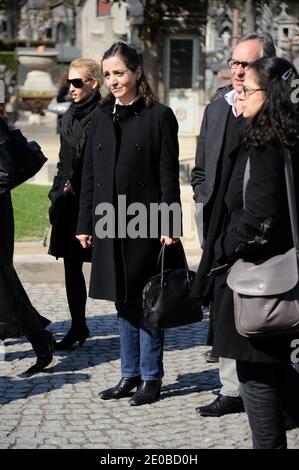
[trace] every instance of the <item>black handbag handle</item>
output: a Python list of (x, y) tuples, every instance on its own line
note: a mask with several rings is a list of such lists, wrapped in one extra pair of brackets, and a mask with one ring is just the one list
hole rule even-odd
[[(161, 263), (161, 283), (160, 281), (161, 287), (164, 283), (164, 267), (165, 251), (166, 245), (167, 244), (163, 243), (158, 256), (157, 265), (157, 270), (159, 269), (160, 261)], [(188, 265), (183, 246), (182, 246), (181, 242), (179, 242), (181, 245), (184, 263), (185, 264), (186, 276), (187, 281), (190, 289), (191, 289), (191, 281), (189, 273), (189, 269)]]

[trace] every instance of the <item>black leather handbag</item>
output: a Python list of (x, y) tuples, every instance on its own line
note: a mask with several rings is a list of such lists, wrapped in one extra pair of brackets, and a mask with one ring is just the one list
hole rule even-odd
[(37, 142), (33, 141), (28, 141), (19, 129), (9, 130), (9, 144), (13, 162), (14, 170), (13, 184), (12, 188), (16, 187), (34, 176), (41, 168), (47, 160)]
[(191, 288), (195, 276), (195, 272), (189, 270), (183, 247), (182, 250), (184, 260), (185, 268), (171, 269), (164, 269), (165, 244), (162, 245), (158, 259), (158, 268), (161, 261), (161, 272), (151, 277), (143, 290), (142, 321), (144, 327), (150, 329), (163, 329), (181, 326), (201, 321), (203, 317), (201, 306), (198, 299), (190, 297)]

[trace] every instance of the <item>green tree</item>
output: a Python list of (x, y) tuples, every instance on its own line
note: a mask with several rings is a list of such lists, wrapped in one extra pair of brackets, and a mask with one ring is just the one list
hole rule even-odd
[[(208, 0), (140, 0), (144, 10), (143, 13), (144, 19), (139, 31), (140, 40), (142, 45), (144, 66), (154, 91), (158, 94), (161, 59), (161, 54), (159, 42), (162, 38), (161, 34), (166, 23), (168, 33), (179, 24), (181, 30), (190, 26), (190, 22), (193, 23), (193, 29), (199, 32), (204, 42), (205, 34), (204, 27), (202, 23), (202, 18), (206, 18)], [(108, 3), (120, 3), (126, 0), (102, 0)]]

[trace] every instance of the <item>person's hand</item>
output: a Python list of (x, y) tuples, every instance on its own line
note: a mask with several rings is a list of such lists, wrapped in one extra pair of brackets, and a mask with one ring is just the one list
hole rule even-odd
[(76, 237), (79, 241), (84, 249), (89, 248), (91, 247), (92, 243), (92, 237), (91, 235), (81, 234), (80, 235), (76, 235)]
[(75, 194), (72, 187), (71, 183), (68, 179), (68, 182), (67, 180), (64, 186), (64, 192), (67, 193)]
[(161, 243), (166, 245), (167, 246), (177, 243), (180, 239), (178, 238), (174, 238), (166, 236), (162, 236), (161, 235), (160, 240)]

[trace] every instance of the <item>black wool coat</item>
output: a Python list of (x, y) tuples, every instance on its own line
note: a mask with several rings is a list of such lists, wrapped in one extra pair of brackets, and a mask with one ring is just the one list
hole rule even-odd
[(9, 142), (9, 130), (4, 120), (0, 116), (0, 339), (4, 340), (7, 338), (33, 334), (40, 331), (42, 326), (48, 325), (50, 321), (39, 315), (31, 303), (21, 283), (13, 266), (14, 226), (13, 210), (10, 189), (15, 186), (13, 156)]
[[(268, 338), (246, 338), (240, 335), (235, 328), (234, 317), (233, 292), (226, 283), (227, 271), (234, 261), (240, 258), (254, 262), (266, 260), (276, 255), (286, 252), (293, 244), (292, 240), (284, 171), (284, 159), (278, 143), (260, 148), (252, 147), (248, 150), (241, 150), (237, 158), (227, 185), (222, 206), (218, 204), (211, 217), (217, 219), (221, 214), (227, 213), (225, 226), (217, 233), (216, 226), (214, 231), (209, 230), (206, 241), (205, 249), (193, 287), (192, 294), (201, 297), (205, 303), (212, 300), (214, 337), (213, 344), (213, 354), (223, 357), (252, 362), (273, 363), (290, 362), (292, 337), (279, 336)], [(248, 158), (250, 158), (250, 177), (246, 189), (246, 209), (244, 209), (243, 192), (243, 183), (245, 167)], [(294, 154), (293, 162), (295, 182), (299, 177), (299, 165)], [(202, 286), (206, 284), (207, 276), (214, 281), (208, 292), (202, 293)]]
[[(177, 121), (171, 109), (159, 103), (147, 108), (140, 97), (132, 106), (117, 107), (116, 115), (113, 115), (114, 104), (113, 100), (99, 106), (95, 111), (88, 141), (84, 165), (77, 234), (91, 234), (93, 238), (93, 254), (90, 287), (90, 297), (118, 301), (140, 299), (142, 290), (149, 276), (156, 273), (156, 263), (160, 245), (160, 232), (156, 238), (134, 238), (109, 237), (100, 239), (96, 234), (96, 227), (102, 216), (96, 213), (97, 204), (108, 203), (114, 207), (118, 214), (118, 195), (126, 196), (126, 207), (135, 202), (143, 203), (147, 211), (147, 218), (149, 223), (149, 208), (151, 203), (180, 203)], [(168, 233), (162, 235), (172, 235), (171, 227)], [(116, 222), (116, 233), (119, 226)]]
[[(59, 162), (57, 166), (58, 172), (54, 179), (52, 187), (49, 193), (49, 197), (51, 201), (51, 206), (49, 210), (49, 218), (52, 225), (49, 253), (56, 257), (63, 257), (69, 254), (80, 257), (85, 261), (91, 261), (91, 253), (82, 249), (80, 244), (75, 237), (76, 228), (79, 209), (79, 203), (83, 162), (88, 133), (90, 126), (92, 113), (100, 98), (100, 94), (96, 91), (86, 101), (79, 103), (73, 103), (62, 118), (60, 126), (60, 143)], [(70, 181), (75, 194), (63, 193), (64, 186), (67, 181)]]
[(7, 123), (0, 117), (0, 218), (1, 222), (0, 237), (0, 265), (7, 263), (12, 263), (13, 255), (14, 233), (14, 227), (13, 214), (11, 200), (10, 190), (13, 185), (14, 169), (12, 157), (10, 153), (8, 139), (9, 139)]

